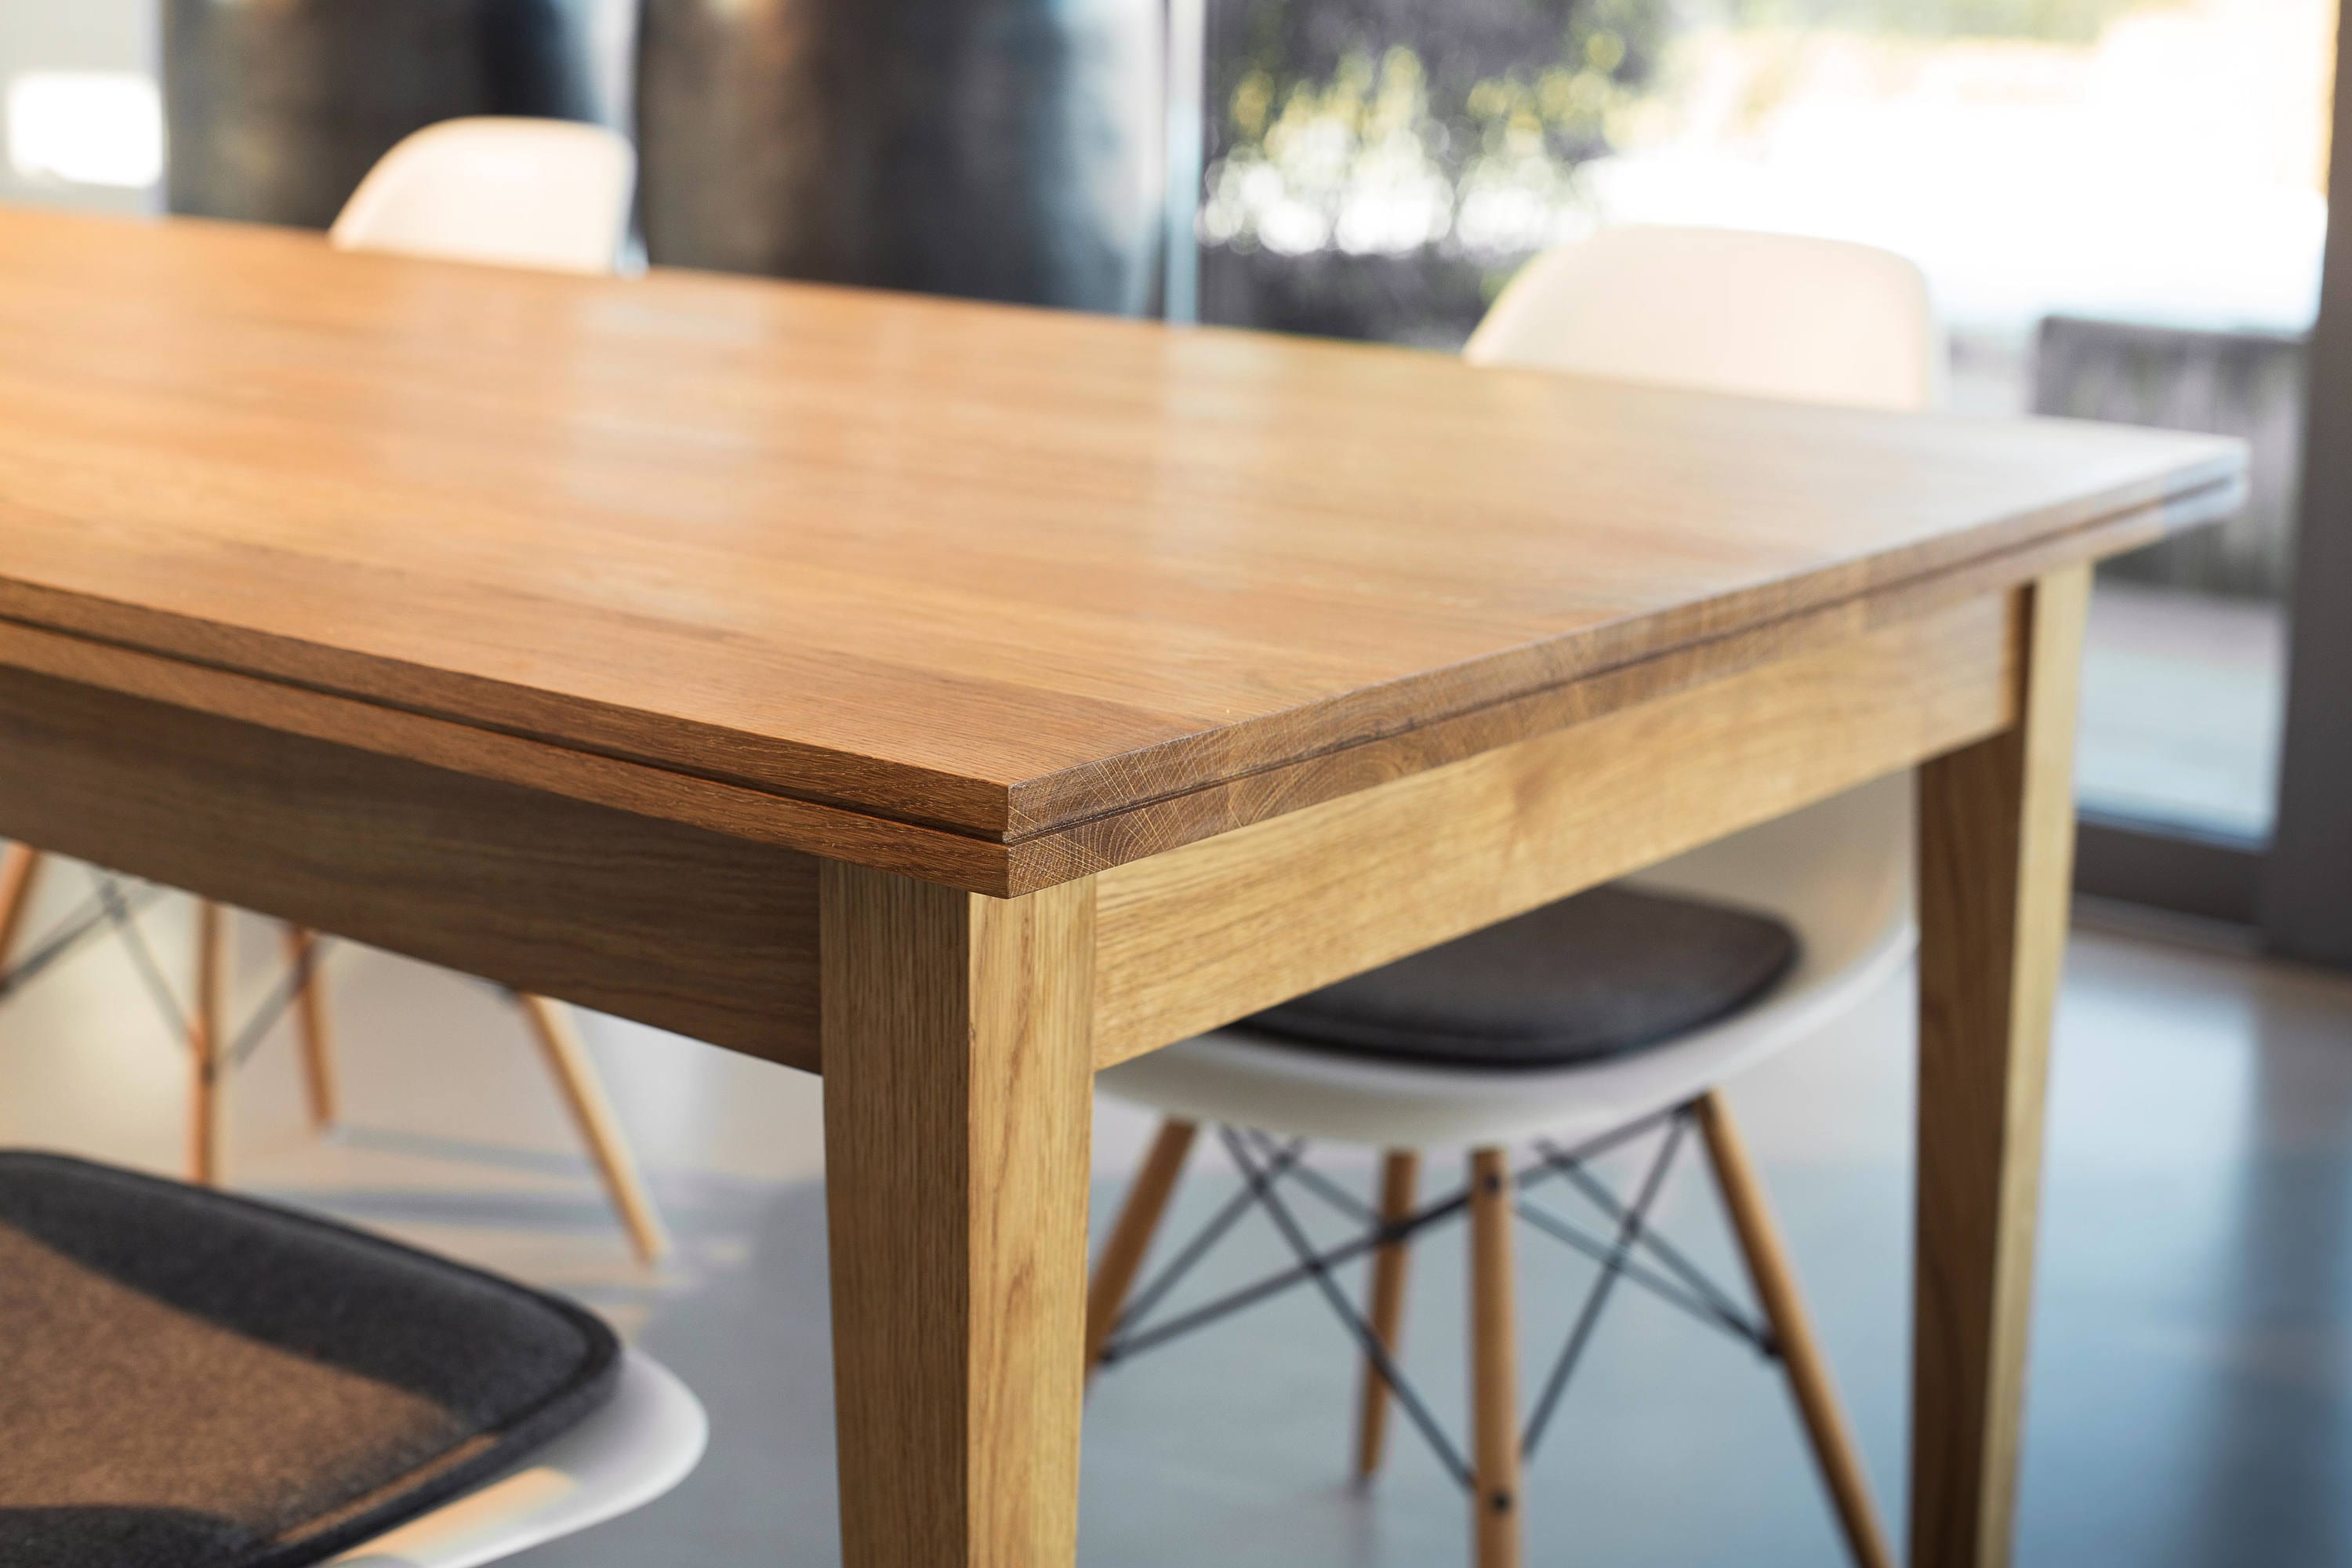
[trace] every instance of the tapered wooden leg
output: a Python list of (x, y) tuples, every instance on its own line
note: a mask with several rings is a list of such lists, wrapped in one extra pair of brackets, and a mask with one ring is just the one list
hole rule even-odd
[(1512, 1237), (1514, 1188), (1505, 1152), (1497, 1148), (1474, 1151), (1470, 1160), (1471, 1328), (1475, 1559), (1477, 1568), (1518, 1568), (1524, 1555), (1520, 1476), (1521, 1456), (1517, 1405), (1517, 1354)]
[(1094, 884), (1087, 879), (1008, 901), (827, 861), (821, 872), (821, 1011), (836, 1412), (845, 1568), (1067, 1568), (1074, 1562), (1086, 1303), (1086, 1221), (1091, 1121)]
[(1717, 1181), (1821, 1468), (1853, 1556), (1860, 1568), (1894, 1568), (1891, 1551), (1871, 1499), (1865, 1473), (1825, 1362), (1812, 1332), (1778, 1226), (1727, 1103), (1719, 1091), (1711, 1091), (1697, 1101), (1696, 1117)]
[(1164, 1121), (1138, 1174), (1096, 1268), (1088, 1290), (1086, 1337), (1086, 1363), (1089, 1377), (1097, 1366), (1183, 1168), (1198, 1131), (1195, 1122), (1171, 1118)]
[(9, 844), (0, 860), (0, 995), (7, 991), (9, 962), (44, 858), (40, 852), (24, 844)]
[(2072, 767), (2077, 675), (2089, 583), (2087, 567), (2047, 577), (2027, 594), (2020, 721), (2012, 730), (1928, 763), (1919, 771), (1920, 984), (1917, 1221), (1910, 1553), (1915, 1568), (1999, 1568), (2009, 1560), (2013, 1524), (2049, 1033), (2065, 935), (2073, 846)]
[(601, 1179), (641, 1261), (655, 1262), (667, 1252), (667, 1238), (615, 1112), (568, 1012), (562, 1005), (540, 996), (510, 992), (522, 1013), (559, 1088), (568, 1110), (600, 1173)]
[(226, 910), (208, 899), (196, 904), (193, 1001), (188, 1040), (192, 1062), (188, 1179), (198, 1185), (217, 1186), (223, 1182), (222, 1139), (229, 1065), (226, 1058), (225, 1020), (227, 954)]
[[(1376, 1248), (1372, 1256), (1368, 1310), (1369, 1327), (1393, 1359), (1400, 1339), (1411, 1244), (1400, 1240)], [(1363, 1367), (1358, 1432), (1357, 1473), (1360, 1479), (1368, 1479), (1378, 1471), (1383, 1454), (1391, 1393), (1386, 1380), (1368, 1357)], [(1384, 1223), (1397, 1223), (1410, 1216), (1415, 1202), (1419, 1155), (1413, 1151), (1391, 1151), (1384, 1159), (1379, 1214)]]
[(301, 978), (291, 1003), (305, 1084), (306, 1096), (314, 1129), (323, 1131), (332, 1126), (339, 1114), (337, 1080), (324, 1001), (323, 978), (319, 972), (319, 945), (314, 933), (290, 924), (282, 929), (288, 962)]

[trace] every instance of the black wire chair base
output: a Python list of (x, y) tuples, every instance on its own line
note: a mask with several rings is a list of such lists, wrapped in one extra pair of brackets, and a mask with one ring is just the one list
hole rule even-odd
[[(1280, 1142), (1261, 1132), (1225, 1127), (1220, 1135), (1244, 1184), (1132, 1299), (1121, 1312), (1099, 1357), (1104, 1368), (1139, 1355), (1303, 1285), (1313, 1285), (1444, 1468), (1467, 1489), (1475, 1484), (1471, 1465), (1335, 1277), (1336, 1269), (1465, 1213), (1470, 1194), (1466, 1186), (1394, 1221), (1383, 1221), (1370, 1206), (1303, 1163), (1307, 1140)], [(1539, 1141), (1536, 1159), (1514, 1173), (1516, 1215), (1528, 1226), (1599, 1265), (1531, 1412), (1519, 1446), (1530, 1457), (1551, 1423), (1619, 1281), (1632, 1284), (1703, 1324), (1740, 1340), (1769, 1359), (1779, 1359), (1780, 1347), (1759, 1314), (1741, 1305), (1647, 1222), (1695, 1115), (1685, 1103), (1567, 1151)], [(1154, 1310), (1253, 1207), (1263, 1210), (1296, 1261), (1208, 1301), (1155, 1323)], [(1663, 1133), (1630, 1205), (1589, 1169), (1591, 1162), (1654, 1131)], [(1361, 1228), (1338, 1246), (1318, 1248), (1280, 1189), (1288, 1181)], [(1603, 1238), (1529, 1196), (1551, 1181), (1570, 1187), (1613, 1227)]]
[[(167, 977), (137, 920), (168, 890), (95, 867), (86, 867), (92, 889), (89, 896), (15, 963), (0, 969), (0, 998), (5, 998), (98, 937), (110, 932), (121, 940), (164, 1026), (183, 1041), (194, 1037), (194, 1019)], [(310, 944), (239, 1028), (231, 1033), (221, 1057), (228, 1068), (241, 1067), (284, 1016), (333, 944), (331, 939), (320, 937)]]

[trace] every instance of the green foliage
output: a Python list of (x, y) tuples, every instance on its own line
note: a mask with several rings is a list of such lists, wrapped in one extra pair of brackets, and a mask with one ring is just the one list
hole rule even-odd
[(1210, 83), (1213, 147), (1204, 228), (1211, 242), (1303, 252), (1334, 243), (1346, 249), (1410, 250), (1426, 243), (1483, 250), (1535, 245), (1574, 207), (1573, 170), (1608, 149), (1610, 121), (1654, 75), (1668, 33), (1669, 0), (1233, 0), (1213, 9)]
[(1600, 144), (1601, 114), (1612, 95), (1649, 79), (1665, 40), (1673, 9), (1667, 0), (1227, 0), (1213, 11), (1210, 102), (1227, 109), (1226, 136), (1254, 140), (1297, 95), (1374, 97), (1376, 80), (1395, 103), (1398, 71), (1408, 71), (1433, 124), (1478, 137), (1528, 112), (1568, 144), (1560, 152), (1589, 154)]

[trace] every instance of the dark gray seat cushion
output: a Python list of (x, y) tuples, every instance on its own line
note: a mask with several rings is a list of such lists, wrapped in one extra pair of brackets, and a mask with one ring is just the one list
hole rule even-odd
[(1666, 1042), (1735, 1011), (1775, 984), (1795, 963), (1799, 943), (1788, 925), (1769, 916), (1679, 897), (1605, 885), (1252, 1016), (1243, 1025), (1300, 1045), (1366, 1058), (1420, 1064), (1502, 1069), (1552, 1068), (1631, 1052)]
[(572, 1304), (376, 1237), (266, 1205), (58, 1156), (0, 1152), (0, 1568), (287, 1568), (322, 1561), (488, 1479), (595, 1409), (613, 1391), (620, 1352), (609, 1328)]

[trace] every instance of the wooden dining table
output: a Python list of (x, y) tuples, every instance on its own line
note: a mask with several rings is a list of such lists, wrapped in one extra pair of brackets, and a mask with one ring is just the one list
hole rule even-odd
[(823, 1076), (842, 1534), (849, 1568), (1064, 1567), (1076, 1552), (1091, 1088), (1095, 1071), (1899, 770), (1916, 770), (1921, 956), (1910, 1560), (1920, 1568), (2003, 1563), (2016, 1494), (2045, 1058), (2067, 917), (2076, 682), (2092, 562), (2229, 510), (2242, 497), (2242, 452), (2221, 439), (2052, 421), (1845, 411), (1469, 365), (1440, 354), (682, 272), (589, 279), (334, 251), (308, 233), (16, 212), (0, 213), (0, 835)]

